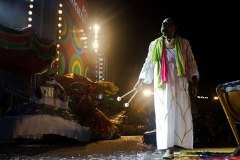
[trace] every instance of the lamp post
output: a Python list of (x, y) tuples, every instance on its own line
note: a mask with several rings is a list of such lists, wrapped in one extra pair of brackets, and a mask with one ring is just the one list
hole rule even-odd
[(93, 29), (93, 47), (94, 53), (95, 53), (97, 58), (96, 63), (96, 81), (104, 81), (105, 79), (105, 63), (106, 61), (104, 56), (103, 53), (102, 53), (100, 48), (101, 48), (99, 44), (99, 34), (100, 28), (98, 24), (96, 24), (92, 27), (89, 28), (92, 29)]

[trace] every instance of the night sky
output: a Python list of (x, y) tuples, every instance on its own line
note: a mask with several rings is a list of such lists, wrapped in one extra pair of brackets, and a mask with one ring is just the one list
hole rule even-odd
[(215, 88), (220, 84), (240, 79), (240, 72), (237, 68), (239, 60), (237, 57), (240, 52), (238, 48), (239, 44), (239, 29), (240, 29), (238, 13), (237, 2), (224, 1), (215, 3), (208, 1), (176, 1), (170, 0), (168, 1), (154, 0), (88, 0), (90, 21), (99, 23), (101, 27), (102, 41), (102, 51), (108, 59), (108, 68), (107, 77), (109, 81), (114, 81), (120, 88), (120, 92), (125, 92), (133, 87), (136, 82), (142, 66), (147, 55), (149, 43), (159, 36), (162, 20), (167, 17), (172, 17), (178, 26), (178, 33), (189, 40), (198, 65), (200, 74), (199, 91), (199, 95), (207, 96), (215, 94)]

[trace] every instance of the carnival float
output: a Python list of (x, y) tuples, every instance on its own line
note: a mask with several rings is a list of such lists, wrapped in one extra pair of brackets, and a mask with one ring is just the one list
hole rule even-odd
[(113, 139), (119, 137), (118, 128), (107, 118), (103, 112), (98, 109), (99, 101), (99, 96), (114, 96), (118, 91), (118, 87), (112, 83), (103, 81), (95, 82), (86, 77), (72, 73), (63, 75), (58, 75), (51, 67), (57, 56), (54, 42), (38, 38), (31, 27), (19, 30), (11, 29), (0, 25), (0, 131), (0, 142), (4, 142), (17, 139), (40, 139), (45, 135), (56, 135), (84, 142), (88, 142), (101, 139)]

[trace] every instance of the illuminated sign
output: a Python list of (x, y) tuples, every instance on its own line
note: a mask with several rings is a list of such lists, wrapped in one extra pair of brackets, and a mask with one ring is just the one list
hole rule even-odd
[(88, 15), (87, 12), (87, 11), (84, 4), (81, 3), (81, 5), (79, 0), (69, 0), (76, 13), (84, 25), (85, 23), (86, 25)]

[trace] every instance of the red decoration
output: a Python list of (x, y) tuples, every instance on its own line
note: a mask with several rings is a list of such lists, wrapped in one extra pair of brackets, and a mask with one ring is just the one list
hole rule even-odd
[(31, 28), (27, 28), (23, 30), (14, 30), (0, 25), (0, 70), (2, 70), (19, 74), (36, 74), (44, 72), (50, 66), (57, 56), (56, 48), (54, 44), (48, 40), (39, 39)]

